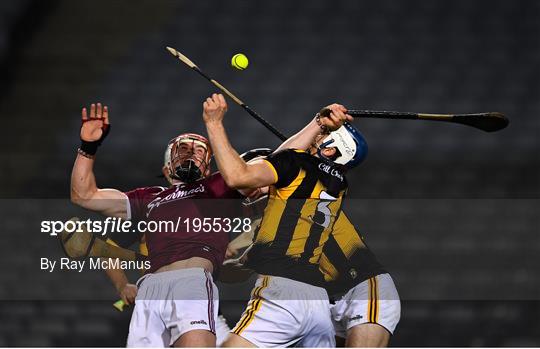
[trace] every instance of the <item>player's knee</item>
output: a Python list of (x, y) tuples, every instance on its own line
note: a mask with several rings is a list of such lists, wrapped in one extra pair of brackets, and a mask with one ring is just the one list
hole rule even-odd
[(173, 347), (216, 347), (216, 339), (215, 335), (211, 332), (206, 330), (192, 330), (183, 334), (174, 342)]
[(256, 347), (256, 346), (247, 340), (240, 336), (234, 333), (229, 333), (229, 335), (225, 341), (222, 345), (222, 347)]

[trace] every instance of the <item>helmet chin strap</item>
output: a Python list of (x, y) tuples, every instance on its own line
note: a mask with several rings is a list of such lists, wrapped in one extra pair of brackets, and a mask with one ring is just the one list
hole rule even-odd
[(185, 183), (191, 183), (196, 181), (201, 178), (203, 174), (199, 168), (192, 159), (188, 159), (175, 168), (174, 172), (171, 176), (171, 178), (179, 180)]
[[(336, 198), (339, 196), (339, 192), (342, 185), (342, 179), (331, 175), (329, 182), (327, 186), (326, 193), (332, 197)], [(338, 169), (339, 172), (342, 172), (343, 168), (342, 166), (337, 164), (331, 159), (323, 155), (322, 151), (335, 141), (332, 139), (322, 143), (317, 149), (317, 153), (320, 159), (329, 165), (334, 166)], [(336, 147), (336, 152), (340, 152), (339, 151)]]
[(328, 148), (326, 147), (335, 141), (332, 139), (329, 140), (321, 144), (317, 147), (317, 154), (319, 157), (320, 158), (326, 162), (329, 162), (330, 164), (334, 164), (333, 160), (329, 158), (322, 154), (322, 150), (326, 148)]

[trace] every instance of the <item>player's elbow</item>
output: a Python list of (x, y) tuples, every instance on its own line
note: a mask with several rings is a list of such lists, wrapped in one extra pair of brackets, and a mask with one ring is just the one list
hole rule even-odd
[(72, 203), (78, 206), (80, 206), (84, 207), (84, 204), (87, 200), (83, 198), (76, 193), (75, 194), (72, 190), (71, 195), (71, 197), (70, 198)]
[(224, 180), (228, 187), (235, 189), (241, 189), (242, 181), (238, 178), (235, 176), (224, 176)]
[(82, 198), (80, 196), (74, 189), (71, 189), (70, 196), (70, 201), (74, 204), (79, 205), (79, 202), (80, 204)]
[(250, 183), (250, 176), (248, 175), (239, 173), (224, 177), (224, 180), (227, 185), (231, 188), (236, 189), (247, 189), (251, 188)]
[(85, 207), (85, 204), (92, 199), (93, 195), (93, 193), (87, 192), (86, 193), (82, 193), (73, 188), (71, 189), (70, 198), (71, 202), (76, 205), (83, 207)]

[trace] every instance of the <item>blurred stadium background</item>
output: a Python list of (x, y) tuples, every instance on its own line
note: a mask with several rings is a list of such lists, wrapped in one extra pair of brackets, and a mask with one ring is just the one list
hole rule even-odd
[[(103, 273), (40, 273), (39, 257), (61, 255), (56, 241), (38, 231), (40, 219), (67, 219), (71, 212), (86, 215), (69, 205), (69, 176), (77, 145), (80, 107), (99, 100), (110, 106), (113, 131), (99, 152), (96, 170), (99, 186), (125, 189), (160, 184), (158, 175), (166, 142), (181, 131), (203, 132), (200, 104), (214, 89), (205, 81), (172, 58), (164, 49), (167, 44), (179, 49), (288, 135), (302, 127), (321, 106), (337, 101), (354, 108), (432, 112), (464, 112), (503, 111), (512, 119), (509, 129), (491, 135), (461, 126), (423, 122), (358, 120), (371, 148), (367, 162), (349, 176), (351, 191), (348, 208), (371, 248), (392, 273), (403, 300), (402, 319), (391, 345), (396, 346), (540, 346), (540, 234), (539, 201), (540, 137), (540, 2), (534, 0), (450, 1), (407, 0), (351, 1), (265, 1), (233, 0), (226, 1), (4, 0), (0, 2), (0, 69), (2, 76), (0, 107), (3, 133), (0, 139), (3, 252), (0, 259), (4, 268), (0, 285), (0, 346), (124, 346), (130, 312), (116, 313), (111, 306), (116, 297)], [(234, 145), (241, 151), (260, 146), (277, 146), (278, 140), (231, 102), (226, 122)], [(249, 284), (223, 288), (223, 310), (233, 326), (245, 303), (237, 295), (248, 295)], [(230, 56), (241, 51), (250, 58), (250, 67), (242, 73), (229, 67)]]

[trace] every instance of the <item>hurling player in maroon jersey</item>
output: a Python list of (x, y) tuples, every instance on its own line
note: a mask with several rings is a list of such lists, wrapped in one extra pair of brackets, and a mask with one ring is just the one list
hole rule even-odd
[[(138, 282), (138, 291), (128, 338), (128, 346), (179, 346), (183, 347), (206, 346), (216, 346), (215, 332), (218, 304), (218, 291), (211, 275), (217, 273), (223, 261), (229, 237), (224, 229), (208, 232), (196, 231), (181, 220), (177, 230), (145, 233), (151, 267), (147, 274)], [(219, 173), (210, 174), (211, 149), (206, 138), (195, 134), (183, 134), (170, 141), (167, 148), (166, 158), (170, 159), (163, 168), (163, 174), (170, 183), (170, 187), (151, 187), (139, 188), (125, 193), (115, 189), (101, 189), (97, 187), (93, 169), (96, 151), (110, 130), (108, 107), (92, 103), (89, 114), (85, 107), (82, 111), (81, 144), (74, 165), (71, 178), (71, 200), (81, 207), (106, 215), (131, 220), (135, 223), (142, 221), (177, 221), (179, 217), (191, 219), (217, 216), (216, 211), (225, 216), (224, 205), (217, 208), (214, 199), (235, 199), (243, 197), (235, 190), (228, 188)], [(141, 236), (134, 232), (133, 243)], [(208, 200), (197, 200), (193, 199), (212, 199), (212, 205), (208, 205)]]

